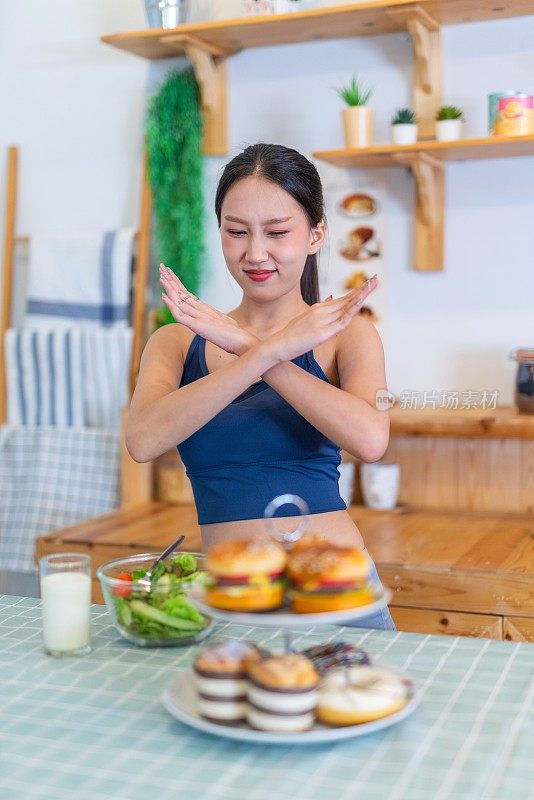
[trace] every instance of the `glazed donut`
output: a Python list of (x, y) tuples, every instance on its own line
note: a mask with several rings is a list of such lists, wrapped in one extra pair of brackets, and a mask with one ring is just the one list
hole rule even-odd
[(318, 718), (321, 722), (334, 726), (354, 725), (379, 719), (397, 712), (406, 704), (408, 695), (407, 686), (399, 676), (381, 667), (356, 665), (346, 668), (333, 670), (326, 675), (321, 684), (316, 712)]

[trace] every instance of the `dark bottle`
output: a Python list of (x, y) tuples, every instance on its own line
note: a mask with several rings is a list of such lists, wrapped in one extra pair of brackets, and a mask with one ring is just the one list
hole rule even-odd
[(534, 348), (520, 348), (510, 353), (510, 358), (517, 362), (516, 384), (515, 391), (515, 403), (519, 412), (525, 413), (534, 414)]

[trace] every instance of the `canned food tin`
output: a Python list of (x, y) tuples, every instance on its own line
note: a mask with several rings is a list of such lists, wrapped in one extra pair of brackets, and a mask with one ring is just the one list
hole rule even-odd
[(534, 105), (533, 96), (512, 90), (489, 95), (489, 133), (497, 135), (510, 136), (534, 134)]

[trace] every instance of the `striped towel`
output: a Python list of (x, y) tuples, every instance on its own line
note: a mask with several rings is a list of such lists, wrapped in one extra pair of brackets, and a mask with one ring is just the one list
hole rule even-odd
[(82, 330), (47, 331), (43, 330), (18, 330), (8, 329), (5, 339), (5, 353), (8, 403), (7, 420), (12, 425), (83, 427), (85, 422), (83, 387), (84, 383)]
[(28, 573), (35, 571), (34, 555), (36, 538), (41, 535), (108, 512), (118, 505), (119, 491), (120, 436), (118, 432), (97, 430), (75, 430), (71, 428), (40, 428), (3, 425), (0, 429), (0, 564), (0, 570)]
[(103, 329), (94, 327), (83, 331), (84, 371), (84, 413), (85, 423), (88, 427), (119, 428), (121, 411), (129, 402), (129, 378), (133, 332), (131, 328), (119, 328)]
[(5, 339), (8, 400), (8, 424), (34, 426), (119, 428), (121, 410), (127, 405), (129, 396), (129, 375), (132, 335), (132, 328), (100, 328), (80, 326), (66, 329), (8, 330)]
[(134, 229), (121, 229), (98, 234), (67, 235), (52, 237), (33, 236), (30, 249), (29, 270), (25, 326), (30, 327), (70, 327), (78, 323), (107, 327), (117, 325), (127, 326), (130, 312), (131, 300)]

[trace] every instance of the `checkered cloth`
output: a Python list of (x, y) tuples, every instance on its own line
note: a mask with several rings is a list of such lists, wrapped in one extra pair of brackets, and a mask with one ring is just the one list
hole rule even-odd
[(113, 430), (91, 429), (14, 427), (5, 425), (0, 428), (0, 570), (30, 573), (35, 570), (34, 555), (35, 539), (41, 535), (107, 512), (117, 506), (120, 447), (120, 434)]
[[(105, 605), (93, 606), (91, 654), (83, 658), (54, 659), (43, 654), (41, 609), (38, 601), (24, 598), (0, 598), (0, 797), (12, 800), (134, 800), (159, 797), (196, 800), (532, 800), (534, 784), (534, 647), (532, 643), (318, 626), (293, 634), (292, 644), (297, 650), (340, 639), (364, 648), (378, 664), (409, 674), (422, 700), (411, 716), (390, 728), (335, 744), (262, 746), (204, 734), (172, 719), (158, 700), (163, 689), (172, 679), (190, 680), (190, 669), (199, 647), (137, 648), (120, 639)], [(218, 623), (213, 636), (248, 639), (277, 653), (285, 646), (281, 631), (229, 623)]]

